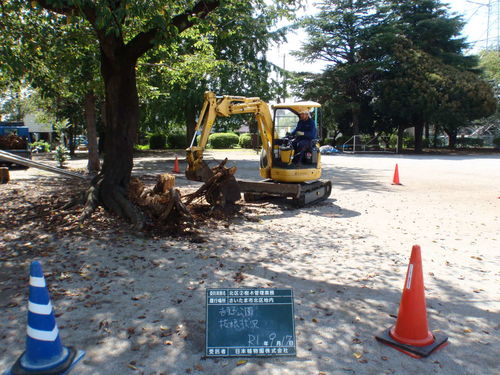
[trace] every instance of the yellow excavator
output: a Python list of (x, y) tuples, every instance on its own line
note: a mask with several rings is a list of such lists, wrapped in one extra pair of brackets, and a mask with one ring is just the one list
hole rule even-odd
[(234, 180), (225, 187), (225, 202), (234, 202), (240, 198), (240, 193), (244, 193), (245, 200), (252, 200), (262, 197), (272, 196), (285, 197), (292, 200), (297, 207), (301, 207), (319, 202), (328, 198), (331, 192), (331, 181), (319, 180), (321, 176), (321, 159), (318, 140), (313, 140), (310, 146), (301, 157), (302, 162), (298, 164), (293, 162), (295, 153), (292, 143), (293, 138), (289, 134), (297, 122), (297, 115), (305, 110), (310, 111), (321, 106), (319, 103), (309, 101), (305, 102), (285, 103), (273, 105), (274, 121), (268, 104), (257, 97), (227, 96), (217, 96), (212, 92), (206, 92), (204, 96), (204, 102), (197, 122), (193, 139), (190, 146), (186, 150), (187, 167), (185, 176), (190, 180), (207, 182), (214, 174), (212, 170), (203, 160), (203, 154), (214, 123), (217, 117), (228, 117), (240, 114), (253, 114), (258, 125), (258, 131), (262, 145), (259, 169), (264, 181), (256, 181)]

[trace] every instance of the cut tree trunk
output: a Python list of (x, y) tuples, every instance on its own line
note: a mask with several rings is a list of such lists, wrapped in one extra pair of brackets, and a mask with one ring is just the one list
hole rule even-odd
[(177, 226), (186, 222), (192, 222), (192, 218), (187, 208), (182, 202), (179, 190), (174, 188), (175, 180), (175, 176), (168, 174), (163, 174), (158, 177), (158, 181), (153, 189), (146, 191), (143, 183), (137, 178), (132, 178), (129, 188), (129, 195), (130, 199), (143, 209), (155, 226)]
[(3, 184), (8, 183), (10, 179), (9, 170), (7, 167), (0, 167), (0, 184)]

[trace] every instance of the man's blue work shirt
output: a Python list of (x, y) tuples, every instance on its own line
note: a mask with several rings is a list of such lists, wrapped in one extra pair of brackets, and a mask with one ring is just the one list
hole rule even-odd
[(312, 139), (316, 138), (317, 132), (316, 125), (313, 119), (310, 118), (306, 120), (299, 120), (295, 129), (291, 133), (294, 137), (297, 131), (305, 132), (304, 133), (304, 137), (305, 137), (312, 140)]

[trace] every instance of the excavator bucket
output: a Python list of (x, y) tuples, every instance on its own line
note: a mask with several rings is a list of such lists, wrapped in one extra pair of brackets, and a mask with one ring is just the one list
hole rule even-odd
[(236, 171), (236, 167), (225, 169), (224, 164), (228, 161), (226, 160), (213, 170), (202, 160), (198, 160), (193, 163), (188, 163), (188, 167), (185, 172), (186, 176), (189, 180), (205, 182), (202, 188), (205, 188), (206, 192), (205, 196), (208, 202), (213, 205), (219, 205), (223, 206), (227, 203), (233, 204), (241, 198), (241, 194), (238, 182), (234, 179), (234, 174)]
[(214, 174), (210, 167), (201, 159), (192, 165), (188, 164), (185, 174), (188, 180), (204, 182), (207, 182), (210, 178), (214, 176)]

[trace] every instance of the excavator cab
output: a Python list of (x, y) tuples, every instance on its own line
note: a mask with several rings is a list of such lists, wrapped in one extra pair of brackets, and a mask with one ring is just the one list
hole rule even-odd
[(290, 105), (285, 104), (273, 105), (273, 126), (274, 132), (273, 148), (274, 152), (273, 159), (273, 165), (278, 167), (280, 163), (299, 169), (316, 168), (320, 168), (319, 161), (319, 139), (303, 139), (307, 146), (304, 150), (298, 150), (296, 141), (302, 137), (293, 137), (291, 133), (296, 126), (298, 117), (300, 112), (315, 110), (320, 104), (313, 102), (305, 102), (304, 108), (298, 107), (298, 103), (294, 103)]
[[(267, 152), (264, 148), (261, 157), (261, 176), (280, 182), (291, 183), (301, 183), (316, 180), (321, 177), (321, 165), (318, 139), (306, 140), (291, 136), (291, 132), (295, 129), (298, 121), (299, 113), (306, 111), (310, 112), (314, 109), (320, 107), (320, 104), (315, 102), (296, 102), (292, 103), (286, 103), (276, 104), (272, 106), (273, 112), (273, 128), (272, 132), (273, 136), (271, 149), (272, 153), (269, 167)], [(308, 143), (304, 150), (298, 150), (297, 145), (298, 140)]]

